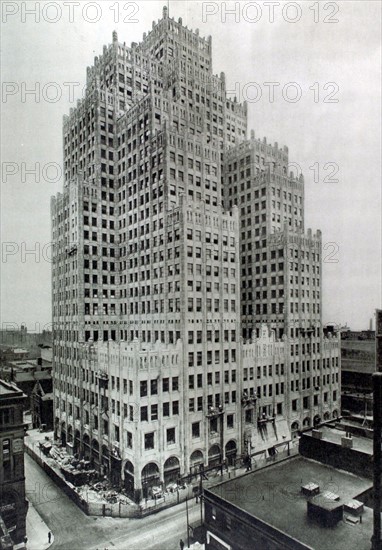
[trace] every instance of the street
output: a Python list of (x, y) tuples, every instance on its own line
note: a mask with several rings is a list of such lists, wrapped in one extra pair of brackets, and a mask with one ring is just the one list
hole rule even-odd
[[(127, 550), (136, 550), (141, 547), (150, 550), (179, 550), (179, 539), (183, 539), (187, 549), (187, 527), (185, 502), (142, 519), (125, 519), (105, 517), (92, 517), (86, 516), (32, 459), (29, 455), (25, 455), (26, 497), (31, 501), (54, 535), (52, 550), (102, 550), (106, 549)], [(196, 523), (200, 518), (200, 506), (193, 500), (189, 505), (189, 523)]]

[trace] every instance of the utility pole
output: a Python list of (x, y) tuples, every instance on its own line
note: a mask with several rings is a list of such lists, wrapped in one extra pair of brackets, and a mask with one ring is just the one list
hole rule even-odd
[(199, 486), (199, 495), (200, 507), (200, 511), (201, 527), (203, 524), (203, 505), (202, 507), (203, 501), (202, 495), (203, 491), (203, 484), (202, 484), (204, 473), (204, 468), (202, 464), (199, 473), (200, 477)]
[(187, 546), (189, 549), (190, 545), (189, 530), (190, 529), (189, 520), (188, 500), (188, 496), (186, 496), (186, 509), (187, 527)]

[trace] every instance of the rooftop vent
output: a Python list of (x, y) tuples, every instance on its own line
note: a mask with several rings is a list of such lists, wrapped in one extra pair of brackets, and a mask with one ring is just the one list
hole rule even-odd
[(301, 486), (301, 491), (304, 496), (311, 497), (318, 495), (320, 492), (319, 484), (318, 486), (316, 483), (311, 482), (303, 486)]
[(344, 511), (349, 513), (355, 516), (359, 516), (363, 514), (364, 508), (364, 504), (358, 500), (352, 499), (344, 505)]
[(343, 505), (336, 502), (325, 500), (319, 497), (307, 501), (307, 510), (308, 518), (318, 523), (324, 527), (334, 527), (337, 523), (343, 519)]

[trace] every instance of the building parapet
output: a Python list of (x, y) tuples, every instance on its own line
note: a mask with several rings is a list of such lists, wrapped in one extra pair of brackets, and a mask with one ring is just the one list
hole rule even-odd
[(235, 231), (238, 227), (238, 209), (236, 205), (230, 210), (223, 210), (222, 206), (213, 206), (209, 205), (203, 200), (194, 199), (191, 202), (185, 194), (180, 194), (180, 206), (175, 208), (171, 211), (172, 217), (167, 221), (170, 226), (177, 217), (177, 213), (183, 212), (185, 214), (187, 222), (193, 222), (202, 224), (201, 215), (205, 216), (203, 222), (206, 226), (216, 230), (224, 230)]
[(282, 159), (288, 163), (288, 147), (284, 145), (283, 147), (279, 147), (277, 141), (272, 145), (271, 143), (267, 143), (267, 139), (265, 136), (262, 141), (260, 138), (255, 139), (255, 134), (254, 130), (251, 130), (251, 138), (240, 143), (240, 144), (230, 147), (227, 151), (227, 161), (231, 160), (235, 158), (239, 155), (253, 150), (261, 152), (266, 153), (270, 156)]
[(206, 38), (199, 35), (199, 29), (188, 29), (188, 27), (183, 25), (183, 21), (180, 16), (176, 22), (175, 18), (170, 18), (169, 15), (167, 6), (163, 6), (162, 19), (152, 22), (152, 30), (147, 33), (144, 33), (143, 40), (140, 44), (136, 45), (137, 49), (145, 51), (151, 47), (160, 34), (167, 30), (174, 31), (177, 35), (181, 32), (183, 32), (183, 37), (194, 44), (200, 46), (198, 47), (211, 55), (211, 47), (212, 39), (210, 35)]
[(309, 247), (313, 247), (320, 248), (322, 241), (322, 234), (320, 230), (317, 230), (314, 234), (310, 228), (305, 232), (303, 230), (299, 231), (289, 231), (288, 227), (285, 225), (283, 229), (269, 235), (268, 240), (269, 245), (293, 244), (301, 246)]
[(252, 331), (254, 335), (252, 340), (242, 344), (242, 356), (244, 364), (248, 360), (275, 357), (282, 360), (285, 358), (286, 348), (284, 340), (276, 340), (275, 331), (270, 329), (267, 325), (263, 324), (260, 329), (259, 337), (256, 337), (256, 331)]
[(340, 335), (333, 335), (333, 337), (330, 333), (328, 336), (323, 338), (322, 341), (322, 353), (335, 350), (340, 356)]
[(144, 343), (137, 339), (129, 343), (122, 341), (118, 343), (113, 341), (89, 343), (85, 345), (84, 355), (86, 360), (94, 362), (96, 369), (101, 373), (107, 374), (109, 369), (120, 366), (130, 368), (136, 367), (141, 370), (148, 370), (169, 367), (178, 369), (180, 365), (180, 359), (183, 347), (180, 339), (174, 344), (165, 344), (159, 340), (154, 343)]

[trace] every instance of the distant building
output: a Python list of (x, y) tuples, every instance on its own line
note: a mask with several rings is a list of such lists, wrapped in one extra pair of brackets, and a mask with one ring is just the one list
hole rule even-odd
[(6, 361), (0, 368), (0, 375), (2, 379), (15, 384), (18, 388), (24, 392), (29, 399), (25, 400), (24, 406), (26, 411), (31, 408), (31, 397), (37, 381), (41, 383), (44, 392), (48, 393), (52, 391), (52, 363), (51, 358), (52, 354), (51, 347), (40, 351), (44, 353), (43, 357), (36, 359), (28, 359), (17, 361)]
[[(372, 416), (372, 374), (376, 371), (375, 360), (375, 331), (349, 331), (346, 333), (341, 333), (341, 376), (342, 382), (341, 389), (342, 397), (341, 401), (343, 414), (359, 414), (366, 416)], [(372, 334), (372, 339), (368, 337)]]
[[(5, 349), (6, 350), (11, 350), (17, 348), (21, 348), (28, 352), (28, 358), (35, 358), (40, 357), (40, 346), (52, 346), (52, 331), (44, 330), (41, 332), (28, 332), (26, 326), (21, 326), (20, 328), (12, 326), (12, 322), (8, 327), (0, 329), (0, 360)], [(19, 357), (14, 358), (18, 359)]]
[(52, 364), (53, 351), (51, 346), (47, 345), (42, 345), (38, 347), (42, 348), (41, 349), (41, 358), (42, 362), (41, 363), (43, 367), (46, 366), (51, 366)]
[(27, 359), (29, 357), (29, 353), (27, 349), (7, 346), (0, 348), (0, 364), (6, 363), (10, 361), (14, 361)]
[(349, 329), (350, 330), (341, 331), (341, 336), (342, 340), (374, 340), (375, 338), (375, 330), (371, 330), (353, 331)]
[(10, 346), (21, 346), (26, 344), (28, 336), (27, 328), (25, 325), (21, 325), (21, 327), (15, 326), (12, 322), (4, 328), (0, 328), (0, 344)]
[(24, 453), (24, 435), (23, 410), (26, 397), (21, 390), (13, 384), (0, 380), (0, 510), (1, 547), (7, 548), (7, 544), (12, 544), (11, 549), (24, 548), (24, 538), (26, 534), (26, 519), (28, 504), (25, 498)]

